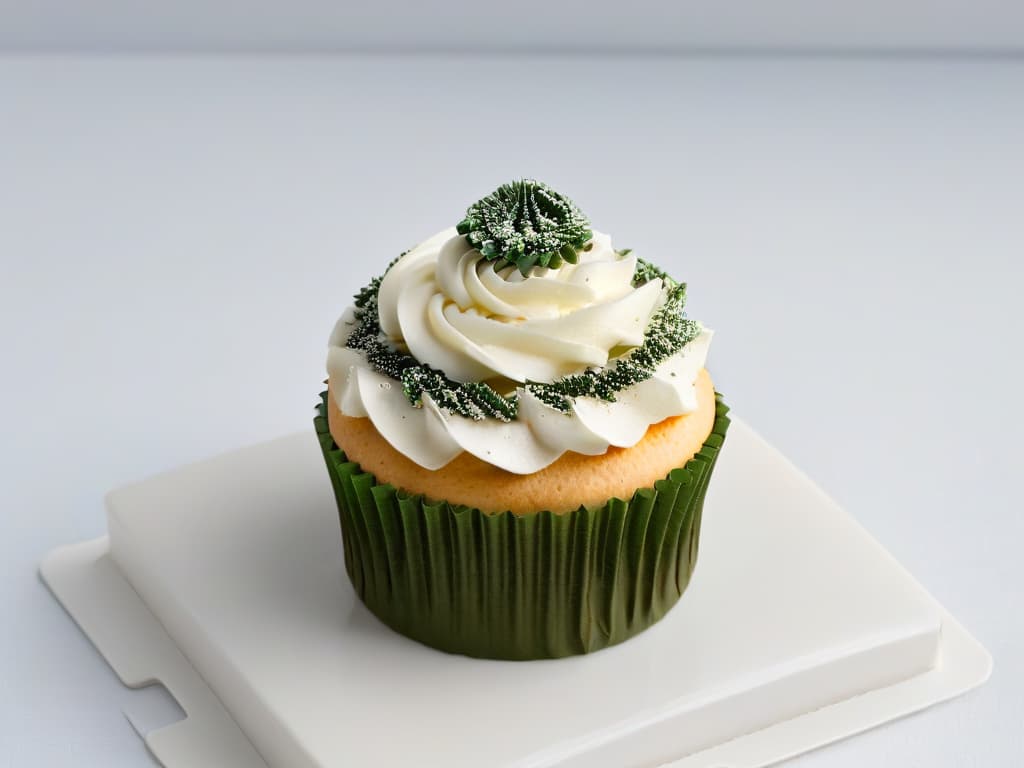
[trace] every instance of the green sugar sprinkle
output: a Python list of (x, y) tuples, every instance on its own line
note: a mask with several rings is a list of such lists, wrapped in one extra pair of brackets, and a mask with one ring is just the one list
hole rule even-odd
[[(592, 397), (614, 403), (618, 392), (650, 378), (657, 367), (700, 334), (702, 325), (684, 316), (686, 285), (677, 282), (651, 263), (638, 259), (633, 278), (634, 288), (654, 279), (662, 279), (667, 291), (666, 303), (653, 315), (645, 333), (643, 343), (601, 369), (591, 369), (550, 382), (527, 382), (524, 387), (545, 404), (563, 413), (570, 413), (572, 400), (578, 397)], [(355, 296), (356, 326), (346, 342), (347, 347), (363, 352), (370, 366), (379, 373), (400, 382), (405, 396), (413, 406), (422, 407), (422, 397), (425, 392), (442, 408), (451, 413), (476, 420), (495, 419), (506, 422), (516, 419), (519, 402), (518, 394), (503, 396), (484, 382), (455, 383), (443, 373), (392, 347), (383, 336), (379, 323), (378, 294), (383, 275), (374, 279)], [(618, 252), (624, 256), (629, 250)]]
[(506, 264), (514, 264), (525, 277), (534, 266), (557, 268), (564, 262), (577, 263), (579, 253), (593, 237), (589, 222), (574, 202), (541, 182), (525, 179), (506, 184), (470, 206), (464, 218), (456, 228), (486, 259), (496, 261), (499, 269)]

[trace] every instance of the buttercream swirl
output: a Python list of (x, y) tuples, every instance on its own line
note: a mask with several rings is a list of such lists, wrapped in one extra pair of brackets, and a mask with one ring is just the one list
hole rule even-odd
[(566, 264), (557, 269), (537, 268), (526, 278), (512, 265), (499, 270), (453, 229), (445, 230), (408, 253), (384, 275), (379, 294), (380, 330), (419, 361), (442, 371), (454, 381), (485, 381), (499, 376), (519, 384), (529, 381), (548, 382), (591, 366), (606, 366), (613, 349), (640, 345), (645, 329), (662, 296), (662, 282), (656, 279), (636, 289), (631, 285), (637, 259), (615, 252), (607, 235), (597, 233), (576, 264)]
[(542, 469), (568, 450), (591, 455), (603, 453), (611, 446), (627, 447), (638, 443), (652, 423), (697, 409), (694, 382), (705, 360), (712, 333), (706, 330), (658, 366), (651, 377), (619, 392), (614, 403), (590, 397), (574, 398), (569, 414), (555, 410), (520, 384), (550, 381), (590, 368), (604, 367), (615, 357), (641, 344), (649, 321), (665, 300), (665, 288), (657, 278), (634, 288), (635, 257), (615, 252), (607, 235), (597, 232), (576, 263), (555, 269), (534, 268), (526, 278), (512, 265), (498, 270), (453, 229), (444, 230), (404, 255), (384, 276), (378, 292), (379, 325), (388, 342), (458, 382), (485, 381), (518, 395), (519, 407), (515, 421), (478, 420), (451, 414), (424, 393), (421, 408), (409, 404), (399, 383), (375, 371), (361, 351), (344, 346), (358, 320), (351, 308), (338, 322), (329, 342), (328, 369), (333, 399), (345, 415), (370, 418), (383, 437), (408, 458), (430, 470), (442, 467), (464, 451), (508, 471), (525, 474)]

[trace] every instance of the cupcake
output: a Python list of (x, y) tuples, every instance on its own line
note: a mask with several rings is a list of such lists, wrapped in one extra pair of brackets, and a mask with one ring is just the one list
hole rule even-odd
[(381, 621), (402, 634), (442, 651), (496, 659), (552, 658), (591, 652), (626, 640), (657, 622), (680, 599), (695, 567), (704, 494), (730, 421), (704, 366), (713, 332), (685, 315), (686, 286), (593, 229), (574, 202), (542, 183), (524, 179), (503, 186), (470, 206), (462, 220), (402, 254), (355, 296), (330, 335), (327, 365), (329, 379), (314, 421), (338, 505), (347, 574), (359, 598)]

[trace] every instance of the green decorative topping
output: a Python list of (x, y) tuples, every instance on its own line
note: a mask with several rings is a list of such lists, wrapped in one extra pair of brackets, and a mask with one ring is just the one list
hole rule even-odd
[[(638, 258), (633, 280), (634, 285), (640, 285), (655, 279), (660, 279), (664, 282), (666, 286), (675, 286), (679, 284), (665, 272), (654, 264)], [(616, 251), (620, 257), (624, 257), (631, 253), (631, 249), (625, 249)]]
[[(676, 281), (654, 265), (638, 259), (633, 281), (635, 288), (655, 278), (663, 281), (667, 293), (665, 302), (653, 316), (646, 330), (643, 343), (601, 369), (592, 369), (548, 383), (526, 382), (525, 389), (549, 406), (565, 413), (570, 413), (572, 399), (579, 397), (594, 397), (614, 403), (617, 393), (652, 376), (656, 368), (701, 333), (701, 324), (685, 317), (686, 286)], [(378, 297), (382, 276), (376, 278), (355, 296), (357, 323), (345, 346), (363, 352), (370, 366), (378, 372), (401, 383), (405, 395), (412, 405), (421, 407), (423, 393), (428, 394), (442, 408), (454, 414), (476, 420), (491, 418), (507, 422), (516, 418), (519, 402), (517, 394), (503, 396), (484, 382), (455, 382), (439, 371), (394, 348), (384, 340), (379, 324)]]
[(514, 264), (525, 277), (534, 266), (557, 268), (564, 262), (577, 263), (579, 253), (593, 236), (588, 220), (573, 202), (542, 183), (532, 180), (522, 180), (503, 185), (489, 195), (470, 206), (465, 217), (456, 228), (487, 259), (496, 261), (499, 268), (507, 263)]

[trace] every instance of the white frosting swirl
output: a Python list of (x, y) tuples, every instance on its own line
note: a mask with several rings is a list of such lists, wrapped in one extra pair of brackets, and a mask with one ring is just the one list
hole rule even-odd
[(512, 265), (499, 271), (453, 229), (445, 230), (406, 254), (384, 277), (379, 294), (380, 327), (392, 342), (404, 346), (415, 359), (442, 371), (455, 382), (482, 381), (500, 376), (519, 383), (529, 381), (548, 382), (588, 367), (606, 366), (612, 349), (640, 345), (648, 321), (662, 299), (662, 283), (657, 279), (635, 290), (631, 284), (637, 261), (632, 255), (622, 257), (612, 249), (609, 236), (595, 232), (590, 250), (581, 252), (578, 262), (553, 270), (536, 268), (527, 279)]
[(568, 450), (590, 455), (604, 453), (611, 445), (627, 447), (638, 443), (650, 425), (697, 409), (694, 382), (705, 360), (712, 333), (706, 330), (656, 369), (653, 376), (618, 393), (614, 404), (590, 397), (575, 398), (569, 415), (551, 408), (522, 387), (513, 387), (528, 381), (548, 382), (588, 368), (605, 366), (611, 358), (641, 343), (651, 317), (664, 301), (664, 288), (658, 279), (634, 289), (635, 257), (616, 254), (607, 235), (595, 232), (590, 250), (581, 252), (579, 262), (552, 270), (536, 268), (525, 278), (512, 265), (498, 271), (451, 228), (436, 235), (403, 256), (385, 275), (378, 294), (380, 328), (392, 344), (457, 381), (503, 381), (519, 395), (518, 417), (513, 422), (469, 419), (443, 410), (425, 393), (422, 408), (410, 405), (399, 384), (373, 370), (362, 352), (343, 346), (357, 319), (351, 308), (341, 317), (330, 339), (327, 365), (333, 398), (344, 415), (370, 418), (381, 435), (399, 451), (428, 470), (440, 468), (464, 451), (513, 473), (528, 474), (544, 468)]

